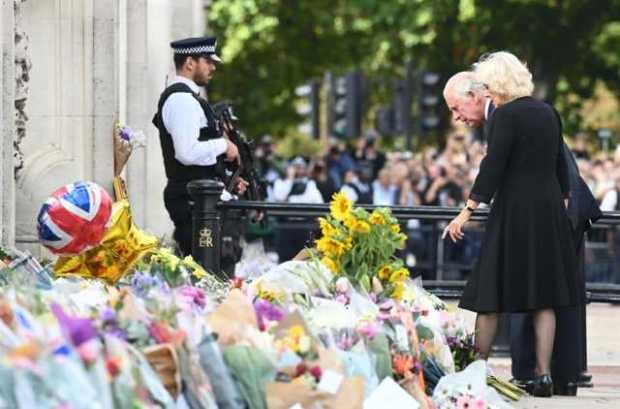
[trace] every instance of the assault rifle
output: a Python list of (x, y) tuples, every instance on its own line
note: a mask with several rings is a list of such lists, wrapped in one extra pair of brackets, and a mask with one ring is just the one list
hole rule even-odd
[[(220, 102), (213, 105), (214, 112), (230, 141), (237, 146), (240, 158), (240, 162), (226, 162), (222, 164), (218, 163), (220, 177), (222, 177), (228, 191), (233, 194), (240, 178), (244, 179), (249, 185), (243, 197), (249, 200), (259, 201), (264, 199), (258, 175), (255, 168), (252, 142), (248, 142), (246, 138), (240, 133), (235, 124), (238, 120), (234, 113), (232, 104), (228, 102)], [(224, 166), (224, 172), (220, 171)]]

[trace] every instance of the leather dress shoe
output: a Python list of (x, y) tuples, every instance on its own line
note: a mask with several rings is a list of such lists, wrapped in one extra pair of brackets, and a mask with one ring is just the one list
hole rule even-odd
[(535, 378), (535, 379), (526, 386), (526, 391), (531, 395), (537, 397), (551, 397), (554, 391), (553, 382), (549, 374), (545, 374)]
[(583, 388), (592, 388), (593, 386), (592, 379), (592, 375), (586, 372), (581, 372), (578, 377), (577, 382), (577, 386)]
[(578, 386), (576, 382), (569, 382), (565, 383), (553, 383), (553, 394), (563, 396), (576, 396), (577, 392)]
[(522, 389), (527, 390), (528, 385), (532, 383), (533, 381), (533, 379), (521, 379), (513, 378), (509, 380), (510, 383)]

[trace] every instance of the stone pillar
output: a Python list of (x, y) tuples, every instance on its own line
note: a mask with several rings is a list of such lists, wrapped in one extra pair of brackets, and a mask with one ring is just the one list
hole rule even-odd
[(15, 20), (14, 12), (15, 8), (14, 0), (0, 0), (0, 49), (2, 56), (0, 71), (0, 204), (0, 243), (4, 245), (13, 245), (15, 238), (15, 189), (13, 147), (15, 131), (14, 115), (15, 111), (15, 44), (14, 40)]
[(124, 121), (125, 105), (124, 101), (126, 82), (126, 41), (126, 0), (95, 0), (93, 4), (93, 63), (92, 67), (93, 77), (93, 132), (91, 141), (92, 145), (92, 170), (93, 180), (111, 191), (114, 166), (112, 143), (112, 138), (115, 122)]
[[(127, 73), (126, 96), (126, 124), (136, 130), (142, 130), (147, 136), (152, 126), (151, 121), (155, 107), (149, 91), (149, 87), (148, 12), (148, 0), (129, 0), (127, 4), (127, 54), (126, 69)], [(145, 227), (147, 220), (147, 200), (149, 189), (149, 182), (147, 178), (147, 147), (134, 149), (127, 165), (126, 177), (133, 217), (138, 226)], [(147, 137), (147, 145), (159, 142), (155, 139)]]

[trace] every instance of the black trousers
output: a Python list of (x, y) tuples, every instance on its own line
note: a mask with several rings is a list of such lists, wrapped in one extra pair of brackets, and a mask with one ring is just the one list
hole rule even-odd
[[(562, 384), (569, 382), (576, 382), (579, 374), (587, 369), (586, 332), (586, 310), (585, 302), (577, 306), (559, 308), (555, 309), (556, 317), (556, 331), (551, 366), (551, 375), (555, 383)], [(511, 338), (510, 347), (512, 363), (512, 374), (514, 378), (523, 380), (535, 378), (536, 355), (535, 348), (535, 336), (532, 315), (524, 314), (511, 314), (510, 332)], [(585, 243), (583, 234), (578, 242), (578, 284), (582, 287), (582, 291), (585, 297), (585, 282), (584, 261)]]
[(164, 190), (164, 204), (175, 227), (173, 237), (177, 244), (182, 256), (186, 256), (191, 255), (192, 245), (192, 207), (193, 203), (191, 197), (187, 191), (187, 182), (175, 182), (170, 180)]

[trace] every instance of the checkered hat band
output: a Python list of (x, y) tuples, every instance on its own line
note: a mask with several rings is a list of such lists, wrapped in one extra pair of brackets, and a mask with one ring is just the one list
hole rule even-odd
[(201, 47), (181, 48), (175, 48), (174, 51), (175, 54), (192, 54), (211, 53), (215, 53), (215, 46), (199, 46)]

